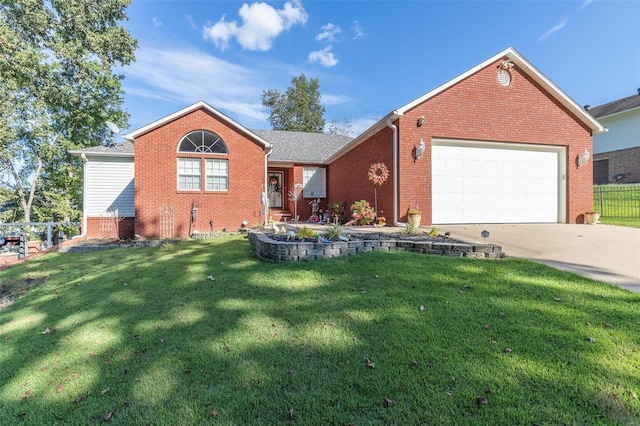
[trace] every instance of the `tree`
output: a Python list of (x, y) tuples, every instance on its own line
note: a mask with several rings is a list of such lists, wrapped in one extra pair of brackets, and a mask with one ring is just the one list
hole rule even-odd
[(352, 125), (349, 119), (345, 117), (341, 119), (333, 119), (329, 122), (327, 126), (326, 133), (336, 135), (348, 136), (351, 137), (352, 130)]
[(320, 104), (319, 80), (315, 78), (308, 80), (303, 73), (299, 77), (292, 77), (291, 84), (283, 94), (275, 89), (264, 90), (261, 97), (262, 104), (271, 110), (268, 120), (274, 130), (298, 131), (319, 133), (323, 131), (325, 124), (324, 115), (325, 107)]
[(79, 218), (81, 184), (80, 161), (66, 152), (70, 149), (82, 148), (106, 139), (105, 121), (110, 120), (125, 125), (128, 117), (121, 107), (123, 101), (121, 83), (122, 77), (113, 73), (114, 66), (129, 64), (133, 59), (137, 43), (120, 23), (127, 18), (125, 11), (131, 0), (36, 1), (32, 0), (0, 0), (0, 168), (1, 184), (15, 192), (18, 198), (24, 220), (30, 222), (33, 210), (40, 220), (68, 220)]

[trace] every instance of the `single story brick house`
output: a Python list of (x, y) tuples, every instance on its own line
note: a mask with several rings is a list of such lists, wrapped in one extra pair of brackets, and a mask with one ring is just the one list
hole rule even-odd
[(85, 159), (83, 234), (91, 238), (108, 236), (156, 238), (185, 237), (197, 232), (232, 230), (264, 224), (270, 219), (291, 218), (294, 208), (286, 193), (300, 183), (304, 194), (297, 207), (301, 221), (311, 215), (311, 201), (319, 199), (321, 209), (329, 202), (345, 202), (347, 206), (359, 199), (374, 202), (374, 187), (367, 175), (370, 164), (384, 162), (390, 173), (389, 180), (376, 190), (379, 215), (385, 216), (389, 225), (404, 225), (408, 209), (418, 206), (422, 214), (422, 225), (462, 223), (584, 223), (584, 213), (592, 209), (592, 166), (584, 167), (592, 150), (592, 136), (605, 128), (514, 49), (510, 47), (446, 83), (390, 113), (354, 139), (336, 135), (264, 130), (251, 130), (201, 101), (125, 135), (126, 142), (109, 147), (93, 147), (71, 152)]

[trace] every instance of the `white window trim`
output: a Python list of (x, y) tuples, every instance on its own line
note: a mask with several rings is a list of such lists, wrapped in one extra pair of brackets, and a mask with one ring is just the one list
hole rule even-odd
[[(178, 156), (176, 166), (177, 174), (177, 178), (176, 183), (178, 191), (202, 191), (202, 169), (201, 158), (179, 157)], [(190, 161), (197, 162), (199, 167), (199, 174), (181, 173), (180, 170), (180, 161), (186, 161)], [(180, 188), (180, 176), (198, 176), (198, 188)]]
[[(229, 188), (229, 163), (228, 159), (214, 158), (205, 158), (205, 181), (204, 186), (206, 192), (228, 192)], [(222, 175), (210, 174), (207, 171), (207, 163), (212, 162), (210, 163), (219, 162), (226, 162), (226, 174)], [(210, 189), (207, 187), (208, 181), (207, 177), (222, 177), (226, 178), (226, 187), (223, 189)]]

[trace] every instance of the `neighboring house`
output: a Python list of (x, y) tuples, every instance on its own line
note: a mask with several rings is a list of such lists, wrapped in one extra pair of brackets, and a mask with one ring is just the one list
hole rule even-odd
[[(126, 142), (115, 147), (95, 147), (71, 152), (85, 159), (84, 235), (92, 237), (115, 235), (128, 238), (135, 234), (147, 238), (185, 237), (198, 232), (229, 230), (266, 223), (270, 219), (292, 218), (293, 205), (286, 194), (299, 182), (305, 190), (297, 208), (302, 221), (310, 217), (312, 200), (320, 198), (320, 208), (326, 208), (328, 202), (344, 201), (347, 207), (360, 198), (374, 202), (374, 189), (366, 174), (372, 163), (384, 162), (390, 170), (390, 179), (377, 189), (378, 210), (391, 226), (405, 223), (408, 208), (420, 207), (423, 225), (458, 223), (584, 223), (584, 213), (592, 209), (592, 167), (581, 166), (583, 153), (592, 151), (592, 136), (605, 128), (511, 47), (410, 103), (392, 111), (355, 139), (335, 135), (248, 129), (201, 101), (125, 135)], [(423, 142), (424, 155), (417, 159), (416, 149)], [(265, 214), (266, 202), (272, 208)]]
[(594, 176), (593, 183), (597, 184), (612, 183), (633, 183), (640, 182), (640, 88), (637, 94), (595, 107), (584, 106), (586, 110), (603, 125), (608, 131), (594, 136), (594, 153), (593, 172)]

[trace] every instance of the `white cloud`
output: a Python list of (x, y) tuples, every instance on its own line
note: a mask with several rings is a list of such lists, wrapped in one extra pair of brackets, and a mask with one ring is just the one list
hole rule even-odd
[(378, 120), (366, 117), (368, 118), (357, 118), (351, 121), (351, 136), (356, 136), (361, 134), (375, 124)]
[(265, 87), (269, 86), (265, 71), (254, 68), (246, 68), (223, 60), (198, 50), (179, 47), (165, 48), (152, 48), (141, 46), (136, 54), (136, 62), (122, 69), (125, 76), (125, 89), (127, 93), (154, 100), (169, 101), (184, 106), (202, 100), (221, 110), (239, 122), (254, 125), (265, 123), (267, 115), (260, 101), (260, 95)]
[(159, 27), (163, 26), (163, 23), (160, 21), (155, 17), (154, 18), (153, 16), (152, 21), (155, 27)]
[(222, 50), (228, 49), (230, 38), (235, 37), (243, 49), (249, 50), (266, 51), (270, 50), (276, 37), (296, 24), (304, 25), (309, 17), (298, 0), (291, 0), (284, 5), (283, 9), (277, 9), (263, 2), (257, 2), (250, 5), (246, 3), (242, 5), (238, 13), (243, 22), (239, 25), (236, 21), (227, 22), (224, 15), (216, 24), (204, 27), (203, 35), (204, 39), (211, 39), (218, 48)]
[(211, 39), (218, 48), (223, 51), (228, 48), (230, 38), (236, 35), (238, 31), (237, 24), (234, 22), (225, 22), (225, 16), (223, 16), (219, 22), (210, 27), (204, 27), (204, 39)]
[(197, 25), (196, 25), (192, 15), (188, 14), (186, 15), (185, 16), (185, 20), (188, 22), (189, 26), (193, 29), (197, 29)]
[(364, 31), (357, 20), (355, 21), (353, 21), (352, 26), (353, 32), (354, 30), (355, 35), (353, 38), (353, 39), (357, 39), (362, 38), (366, 35), (364, 32)]
[(580, 7), (580, 11), (581, 10), (589, 6), (593, 1), (594, 0), (584, 0), (584, 1)]
[(321, 103), (327, 106), (343, 104), (346, 103), (350, 102), (351, 100), (348, 96), (344, 95), (338, 95), (326, 94), (326, 93), (321, 95)]
[(554, 33), (559, 31), (563, 29), (568, 23), (569, 22), (569, 18), (564, 18), (554, 26), (544, 33), (538, 40), (538, 42), (541, 41), (545, 39)]
[(341, 28), (331, 23), (329, 23), (321, 27), (322, 32), (316, 36), (316, 40), (321, 41), (328, 42), (332, 42), (336, 40), (336, 36), (341, 33)]
[(308, 56), (309, 62), (314, 63), (318, 63), (325, 67), (332, 67), (338, 64), (338, 60), (336, 59), (334, 54), (331, 52), (332, 46), (330, 45), (321, 50), (311, 52)]

